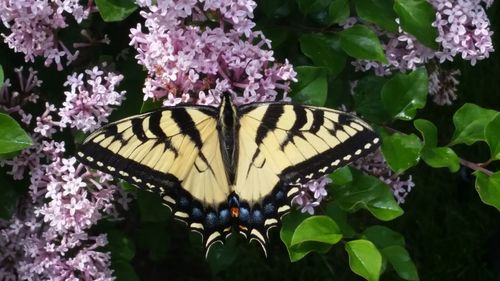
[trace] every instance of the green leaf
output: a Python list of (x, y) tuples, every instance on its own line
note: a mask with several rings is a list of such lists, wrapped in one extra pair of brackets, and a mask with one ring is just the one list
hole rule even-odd
[(377, 123), (383, 123), (387, 121), (391, 120), (391, 116), (387, 112), (385, 109), (381, 99), (381, 89), (388, 79), (384, 78), (375, 76), (366, 76), (359, 80), (355, 88), (356, 93), (354, 94), (355, 110), (365, 119)]
[(497, 111), (486, 109), (474, 104), (466, 103), (459, 109), (455, 113), (453, 117), (453, 121), (455, 129), (451, 144), (458, 144), (463, 143), (470, 145), (478, 141), (485, 141), (485, 128), (497, 115)]
[(491, 153), (491, 158), (493, 159), (500, 160), (500, 114), (496, 114), (495, 118), (492, 119), (486, 126), (485, 131), (485, 135), (486, 141), (489, 146)]
[(135, 11), (138, 7), (133, 0), (95, 0), (96, 4), (101, 15), (104, 21), (107, 22), (122, 21)]
[[(299, 39), (301, 50), (306, 56), (312, 60), (315, 66), (323, 67), (328, 70), (329, 75), (336, 76), (344, 69), (347, 58), (340, 48), (340, 42), (338, 37), (319, 33), (314, 34), (312, 33), (308, 33), (301, 36)], [(301, 83), (300, 78), (298, 76), (299, 83)]]
[(160, 222), (168, 220), (170, 217), (170, 209), (162, 204), (162, 199), (157, 194), (139, 189), (137, 191), (137, 199), (141, 220), (141, 221), (146, 222)]
[(323, 243), (333, 245), (340, 241), (342, 235), (339, 228), (335, 222), (330, 217), (326, 216), (313, 216), (306, 219), (299, 224), (295, 230), (291, 242), (291, 246), (297, 245), (302, 243), (311, 241)]
[(393, 267), (398, 275), (403, 279), (413, 281), (418, 281), (419, 279), (418, 273), (415, 265), (411, 259), (409, 254), (405, 248), (401, 246), (395, 245), (396, 246), (391, 246), (381, 249), (382, 254), (389, 262)]
[(363, 235), (377, 246), (377, 248), (382, 249), (391, 246), (405, 246), (405, 239), (400, 233), (393, 230), (387, 227), (379, 225), (375, 225), (368, 228), (363, 232)]
[(30, 137), (13, 118), (6, 114), (0, 112), (0, 153), (2, 154), (9, 153), (21, 150), (26, 148), (32, 145), (32, 141)]
[(0, 89), (3, 85), (4, 81), (4, 74), (2, 66), (0, 64)]
[(451, 148), (447, 147), (437, 147), (437, 129), (435, 125), (431, 122), (423, 119), (419, 119), (414, 121), (414, 125), (421, 133), (423, 137), (424, 141), (424, 145), (421, 154), (421, 158), (430, 166), (436, 168), (446, 167), (450, 169), (451, 172), (456, 172), (460, 169), (459, 159), (455, 152)]
[(107, 233), (108, 242), (108, 246), (112, 254), (112, 258), (120, 260), (130, 261), (134, 258), (135, 254), (135, 246), (132, 239), (131, 241), (123, 232), (116, 229), (110, 229)]
[(382, 27), (386, 30), (394, 33), (398, 31), (398, 26), (396, 22), (397, 15), (393, 9), (394, 0), (355, 0), (354, 2), (358, 16), (365, 21), (373, 23), (378, 25)]
[(423, 119), (418, 119), (414, 121), (414, 125), (417, 130), (422, 134), (424, 142), (423, 147), (426, 148), (433, 148), (437, 146), (437, 129), (435, 125), (431, 122), (427, 120)]
[(382, 263), (382, 257), (380, 253), (374, 245), (370, 241), (366, 240), (354, 240), (346, 243), (345, 248), (349, 256), (349, 265), (352, 271), (357, 274), (370, 281), (375, 281), (379, 279), (381, 273)]
[(292, 240), (296, 229), (304, 219), (308, 217), (308, 215), (297, 212), (292, 212), (283, 219), (283, 223), (280, 232), (280, 237), (287, 249), (291, 261), (295, 262), (301, 259), (309, 253), (315, 251), (321, 253), (325, 253), (330, 250), (331, 246), (330, 244), (323, 243), (311, 241), (298, 244), (292, 246)]
[(343, 22), (348, 18), (350, 14), (350, 10), (349, 3), (347, 0), (332, 0), (329, 6), (329, 20), (330, 24), (339, 23)]
[(395, 0), (394, 9), (400, 19), (400, 23), (403, 30), (413, 35), (422, 43), (428, 47), (433, 49), (437, 49), (437, 44), (435, 40), (438, 35), (437, 30), (432, 25), (436, 18), (435, 11), (430, 3), (425, 0)]
[(382, 102), (387, 112), (394, 118), (402, 120), (410, 120), (414, 118), (416, 114), (416, 110), (424, 107), (428, 93), (428, 79), (426, 70), (423, 67), (408, 74), (398, 73), (383, 86), (382, 91)]
[(326, 74), (323, 68), (307, 66), (301, 66), (295, 68), (297, 75), (298, 83), (293, 84), (291, 95), (295, 103), (323, 106), (326, 101), (328, 86)]
[(500, 211), (500, 172), (497, 172), (489, 176), (479, 171), (473, 172), (476, 177), (475, 187), (482, 201), (486, 204), (494, 207)]
[(296, 0), (300, 11), (302, 14), (307, 15), (319, 12), (323, 10), (327, 7), (330, 2), (330, 0)]
[(418, 163), (423, 145), (419, 138), (413, 134), (407, 135), (399, 133), (394, 134), (383, 138), (382, 147), (382, 152), (388, 164), (392, 170), (398, 173), (401, 173)]
[(126, 261), (122, 260), (118, 260), (116, 261), (112, 261), (112, 266), (114, 273), (114, 278), (115, 276), (117, 281), (140, 281), (139, 277), (130, 263)]
[(329, 201), (326, 205), (326, 207), (325, 214), (332, 218), (336, 223), (339, 227), (341, 231), (344, 238), (350, 238), (354, 237), (358, 234), (357, 233), (354, 228), (350, 225), (347, 219), (347, 212), (341, 209), (336, 201)]
[(331, 177), (333, 183), (337, 185), (344, 185), (349, 183), (352, 182), (353, 179), (352, 174), (349, 167), (347, 166), (345, 166), (334, 171), (330, 176), (330, 179)]
[(349, 28), (337, 33), (340, 37), (340, 43), (342, 48), (346, 53), (355, 58), (360, 59), (374, 60), (382, 62), (387, 64), (387, 60), (386, 58), (378, 37), (371, 29), (365, 26), (361, 25), (356, 25), (350, 28)]
[(447, 147), (437, 147), (439, 148), (425, 149), (422, 150), (421, 157), (424, 162), (431, 167), (436, 168), (440, 168), (447, 167), (452, 173), (457, 172), (460, 168), (459, 158), (456, 154), (451, 148)]
[(352, 170), (353, 176), (353, 181), (348, 184), (340, 186), (334, 185), (332, 187), (333, 197), (342, 209), (349, 211), (354, 211), (360, 208), (364, 208), (374, 215), (378, 219), (385, 221), (391, 220), (403, 214), (403, 211), (395, 200), (390, 187), (379, 179), (371, 176), (366, 175), (356, 170)]

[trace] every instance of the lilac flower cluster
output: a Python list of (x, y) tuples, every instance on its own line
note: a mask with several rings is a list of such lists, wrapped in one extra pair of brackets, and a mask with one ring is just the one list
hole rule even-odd
[(70, 90), (65, 92), (66, 100), (59, 112), (61, 119), (61, 125), (66, 125), (84, 132), (89, 132), (94, 130), (101, 126), (101, 124), (107, 123), (109, 115), (112, 111), (112, 107), (120, 105), (124, 97), (125, 91), (118, 92), (115, 88), (123, 79), (123, 75), (117, 75), (111, 72), (106, 74), (96, 66), (92, 69), (86, 70), (84, 74), (73, 73), (64, 85), (70, 86)]
[[(284, 99), (289, 89), (289, 81), (295, 81), (296, 74), (288, 61), (283, 64), (274, 63), (273, 53), (270, 49), (270, 41), (260, 32), (251, 30), (256, 24), (251, 20), (256, 3), (250, 0), (213, 0), (209, 1), (195, 0), (178, 0), (172, 1), (160, 0), (153, 4), (148, 0), (142, 0), (137, 3), (145, 8), (140, 14), (145, 18), (145, 33), (140, 23), (136, 28), (131, 29), (130, 44), (136, 48), (138, 53), (136, 57), (140, 64), (145, 65), (149, 75), (143, 90), (146, 98), (163, 99), (165, 105), (173, 105), (183, 102), (217, 105), (220, 94), (229, 91), (238, 95), (237, 103), (243, 103), (276, 99), (278, 89), (284, 93)], [(192, 97), (190, 93), (196, 93)]]
[(493, 33), (490, 29), (490, 23), (482, 4), (483, 1), (487, 6), (491, 5), (492, 0), (485, 1), (481, 0), (457, 0), (453, 1), (447, 0), (431, 0), (430, 2), (436, 10), (436, 21), (432, 24), (438, 29), (439, 35), (436, 40), (441, 46), (441, 50), (436, 53), (437, 58), (442, 62), (446, 60), (452, 61), (455, 56), (460, 54), (462, 59), (471, 61), (471, 65), (475, 65), (476, 61), (488, 58), (490, 53), (494, 51), (491, 37)]
[(313, 215), (316, 209), (328, 194), (325, 187), (333, 181), (327, 176), (324, 176), (320, 178), (315, 180), (312, 180), (302, 186), (301, 187), (298, 195), (295, 196), (292, 200), (292, 204), (296, 205), (300, 208), (302, 213), (306, 212)]
[(35, 57), (44, 56), (46, 66), (56, 63), (58, 70), (63, 70), (62, 59), (65, 58), (68, 64), (75, 60), (79, 52), (72, 53), (58, 38), (56, 34), (58, 30), (64, 28), (68, 25), (67, 21), (68, 16), (70, 16), (79, 23), (89, 15), (91, 7), (82, 6), (79, 0), (0, 0), (0, 17), (5, 27), (8, 27), (10, 33), (5, 34), (1, 34), (7, 44), (16, 52), (23, 53), (26, 61), (34, 61)]
[(426, 63), (435, 56), (435, 52), (422, 44), (411, 35), (402, 30), (401, 26), (399, 26), (399, 20), (397, 20), (398, 26), (398, 33), (393, 33), (387, 32), (377, 27), (374, 27), (378, 34), (387, 39), (382, 44), (388, 63), (385, 64), (378, 62), (366, 60), (357, 60), (352, 63), (357, 71), (368, 71), (373, 68), (375, 75), (383, 76), (392, 74), (394, 70), (405, 72), (409, 70), (414, 70), (418, 67)]
[[(491, 5), (492, 0), (485, 1), (481, 0), (459, 0), (455, 1), (445, 0), (429, 0), (436, 10), (436, 19), (432, 25), (437, 28), (439, 36), (435, 39), (440, 46), (440, 50), (436, 52), (419, 43), (413, 36), (403, 31), (397, 18), (398, 28), (398, 33), (386, 32), (375, 26), (375, 31), (381, 36), (387, 38), (382, 44), (388, 63), (384, 64), (372, 61), (359, 60), (352, 63), (358, 71), (367, 71), (374, 68), (375, 74), (382, 76), (391, 74), (393, 70), (405, 71), (413, 70), (435, 58), (442, 62), (447, 60), (452, 61), (454, 57), (460, 54), (462, 59), (469, 60), (473, 66), (477, 61), (487, 58), (493, 49), (489, 20), (481, 3), (485, 2), (486, 6)], [(341, 25), (347, 29), (356, 22), (356, 18), (349, 18)]]
[(404, 203), (406, 197), (415, 185), (412, 180), (412, 176), (410, 175), (404, 180), (400, 174), (394, 174), (388, 165), (379, 149), (375, 152), (371, 154), (364, 158), (359, 159), (353, 163), (353, 166), (364, 172), (368, 174), (376, 177), (387, 184), (392, 188), (392, 192), (398, 203)]
[[(117, 207), (127, 208), (127, 199), (118, 187), (112, 184), (112, 178), (106, 174), (91, 171), (81, 164), (76, 163), (76, 158), (64, 158), (65, 147), (64, 143), (53, 140), (53, 135), (56, 131), (65, 127), (67, 123), (54, 120), (58, 112), (62, 117), (70, 112), (62, 113), (62, 109), (48, 103), (44, 104), (46, 109), (41, 115), (34, 118), (24, 112), (22, 106), (28, 103), (34, 103), (40, 98), (37, 92), (42, 82), (37, 78), (36, 73), (30, 69), (28, 79), (24, 79), (21, 69), (17, 69), (20, 79), (20, 91), (12, 91), (10, 80), (1, 89), (0, 106), (13, 116), (19, 118), (30, 131), (34, 144), (13, 159), (0, 163), (11, 167), (10, 173), (17, 179), (21, 179), (28, 173), (30, 178), (29, 197), (20, 199), (17, 210), (9, 221), (0, 220), (0, 275), (2, 280), (113, 280), (109, 253), (105, 253), (99, 248), (107, 244), (106, 235), (89, 235), (88, 230), (102, 218), (118, 219)], [(102, 82), (103, 73), (97, 68), (86, 72), (92, 77), (87, 80), (87, 84), (106, 86)], [(93, 114), (96, 120), (105, 120), (100, 115), (109, 115), (112, 108), (108, 106), (101, 111), (92, 111), (85, 115), (80, 115), (83, 119)], [(81, 80), (73, 80), (69, 76), (68, 87), (75, 88), (81, 86)], [(110, 89), (102, 89), (92, 95), (110, 94)], [(114, 81), (117, 75), (108, 73), (106, 77)], [(82, 122), (75, 116), (71, 116), (74, 123)], [(79, 92), (83, 94), (87, 99), (87, 93)]]

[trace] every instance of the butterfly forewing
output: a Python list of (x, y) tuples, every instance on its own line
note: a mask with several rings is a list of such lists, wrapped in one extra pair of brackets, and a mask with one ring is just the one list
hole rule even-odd
[(83, 163), (130, 182), (141, 188), (159, 193), (177, 218), (189, 224), (191, 228), (203, 234), (205, 239), (211, 238), (210, 243), (220, 240), (222, 231), (227, 225), (220, 225), (220, 221), (211, 219), (216, 215), (220, 205), (224, 205), (230, 192), (225, 167), (222, 159), (216, 117), (217, 109), (208, 107), (174, 107), (135, 116), (112, 123), (91, 134), (82, 144), (78, 157)]

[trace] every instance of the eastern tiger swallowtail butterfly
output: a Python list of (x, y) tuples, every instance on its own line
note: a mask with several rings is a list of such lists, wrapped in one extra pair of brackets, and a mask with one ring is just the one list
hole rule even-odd
[(289, 212), (291, 199), (298, 193), (301, 185), (327, 174), (375, 150), (379, 145), (379, 138), (365, 122), (350, 114), (326, 108), (293, 104), (284, 102), (262, 102), (236, 106), (230, 94), (224, 94), (218, 108), (209, 106), (181, 105), (163, 108), (110, 123), (91, 134), (83, 143), (77, 155), (80, 161), (89, 166), (125, 180), (141, 188), (158, 193), (177, 219), (186, 222), (191, 229), (202, 234), (206, 252), (215, 242), (223, 242), (233, 229), (261, 245), (265, 254), (269, 229), (277, 225), (283, 215)]

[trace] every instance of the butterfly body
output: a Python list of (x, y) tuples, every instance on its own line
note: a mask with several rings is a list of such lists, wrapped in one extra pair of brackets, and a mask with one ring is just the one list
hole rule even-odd
[(84, 142), (77, 157), (84, 163), (130, 182), (141, 188), (158, 193), (177, 219), (186, 222), (191, 229), (203, 234), (206, 249), (217, 242), (221, 242), (235, 230), (251, 240), (257, 241), (265, 251), (269, 229), (278, 225), (282, 216), (289, 212), (291, 199), (299, 192), (301, 186), (367, 154), (378, 147), (379, 139), (369, 126), (357, 117), (331, 109), (280, 102), (270, 103), (254, 103), (238, 106), (234, 103), (231, 94), (224, 94), (219, 107), (185, 105), (165, 108), (127, 118), (107, 125), (90, 135)]

